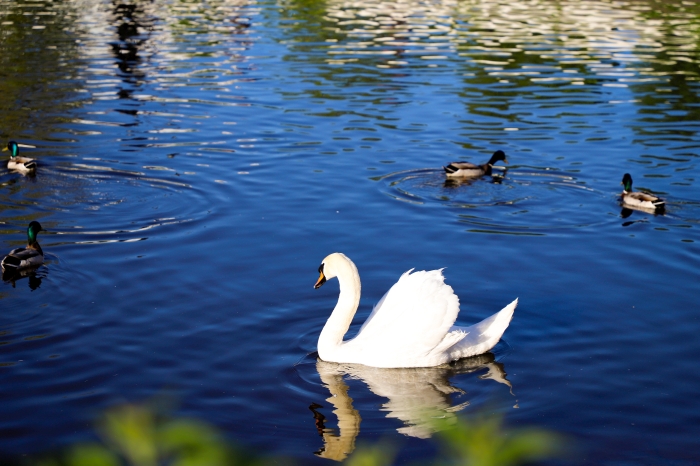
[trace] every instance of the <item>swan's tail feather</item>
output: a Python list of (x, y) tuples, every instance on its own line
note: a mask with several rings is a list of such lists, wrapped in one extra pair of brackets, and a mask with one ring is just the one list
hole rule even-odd
[(475, 325), (478, 334), (488, 338), (497, 337), (499, 340), (507, 328), (512, 318), (515, 309), (518, 303), (517, 297), (513, 302), (497, 313)]
[(482, 354), (494, 347), (498, 342), (509, 325), (518, 302), (517, 297), (514, 301), (500, 311), (485, 319), (478, 323), (468, 327), (452, 327), (449, 333), (456, 332), (465, 332), (468, 334), (449, 350), (451, 360)]

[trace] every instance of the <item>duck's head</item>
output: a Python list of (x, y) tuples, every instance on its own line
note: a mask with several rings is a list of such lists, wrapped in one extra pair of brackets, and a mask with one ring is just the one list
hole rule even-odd
[(630, 174), (629, 173), (625, 173), (620, 184), (624, 186), (624, 191), (628, 192), (632, 192), (632, 178)]
[(315, 290), (319, 288), (328, 280), (336, 277), (343, 272), (344, 269), (350, 269), (345, 271), (356, 274), (357, 270), (353, 262), (348, 257), (341, 253), (333, 253), (324, 258), (318, 270), (320, 275), (319, 278), (314, 286)]
[(17, 142), (13, 141), (9, 141), (6, 148), (2, 149), (4, 151), (8, 151), (8, 149), (11, 153), (11, 157), (13, 158), (17, 156), (19, 152), (19, 146)]
[(503, 161), (505, 164), (509, 164), (505, 154), (502, 150), (496, 150), (498, 151), (494, 152), (491, 158), (488, 163), (488, 164), (492, 165), (499, 161)]
[(32, 244), (36, 242), (37, 235), (40, 231), (44, 231), (40, 223), (36, 221), (31, 221), (27, 229), (28, 244)]

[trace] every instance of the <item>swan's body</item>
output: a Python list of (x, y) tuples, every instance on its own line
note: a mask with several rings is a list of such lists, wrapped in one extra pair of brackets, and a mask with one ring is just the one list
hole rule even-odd
[(467, 327), (454, 326), (459, 310), (459, 300), (450, 286), (446, 285), (441, 270), (406, 272), (378, 303), (354, 339), (342, 341), (359, 304), (361, 287), (359, 275), (353, 262), (342, 253), (334, 253), (325, 258), (319, 269), (321, 275), (315, 287), (319, 287), (329, 278), (337, 277), (340, 284), (340, 295), (337, 303), (318, 339), (318, 351), (320, 358), (326, 361), (342, 363), (356, 363), (376, 367), (394, 368), (405, 367), (433, 367), (461, 358), (482, 354), (495, 346), (508, 326), (517, 303), (517, 299), (499, 312), (477, 324)]
[(40, 245), (36, 239), (37, 234), (43, 230), (39, 222), (33, 221), (29, 224), (27, 231), (28, 241), (27, 247), (19, 248), (13, 250), (3, 258), (1, 264), (3, 275), (12, 274), (24, 269), (41, 265), (44, 261), (44, 255)]
[(621, 196), (621, 197), (624, 204), (633, 208), (639, 208), (642, 210), (657, 213), (662, 213), (665, 209), (665, 201), (657, 196), (641, 192), (632, 192), (632, 178), (630, 173), (624, 174), (621, 184), (625, 187)]
[(37, 165), (34, 159), (19, 156), (19, 145), (14, 141), (9, 141), (8, 146), (2, 150), (5, 151), (9, 150), (11, 154), (10, 158), (7, 163), (7, 168), (11, 170), (21, 171), (19, 172), (27, 173), (35, 171)]
[(502, 161), (507, 164), (508, 162), (504, 152), (498, 149), (486, 163), (478, 165), (468, 162), (453, 162), (448, 165), (443, 167), (447, 177), (477, 177), (485, 175), (491, 175), (494, 164), (499, 161)]

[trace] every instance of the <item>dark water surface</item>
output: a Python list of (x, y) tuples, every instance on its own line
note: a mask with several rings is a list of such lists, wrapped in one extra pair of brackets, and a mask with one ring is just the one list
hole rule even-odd
[[(27, 223), (37, 219), (49, 231), (38, 236), (48, 260), (35, 274), (0, 286), (0, 456), (10, 459), (54, 450), (92, 438), (95, 416), (118, 402), (138, 402), (166, 392), (180, 400), (178, 413), (212, 422), (237, 442), (262, 452), (289, 455), (305, 463), (330, 464), (314, 455), (341, 460), (358, 443), (386, 438), (403, 446), (402, 462), (432, 455), (430, 419), (485, 411), (504, 414), (508, 426), (540, 426), (567, 434), (577, 443), (576, 460), (588, 464), (700, 463), (699, 274), (700, 8), (696, 2), (616, 1), (294, 1), (16, 2), (0, 0), (0, 143), (13, 139), (34, 147), (21, 150), (39, 161), (38, 174), (29, 178), (0, 168), (0, 243), (4, 251), (23, 244)], [(462, 303), (458, 324), (471, 324), (520, 298), (513, 322), (494, 352), (442, 368), (386, 371), (319, 362), (314, 354), (319, 333), (338, 297), (335, 281), (314, 292), (320, 260), (337, 250), (355, 260), (362, 278), (363, 300), (350, 333), (357, 330), (377, 301), (405, 270), (442, 268)], [(482, 163), (498, 148), (511, 160), (504, 178), (446, 184), (440, 166), (459, 159)], [(623, 173), (631, 172), (636, 185), (668, 198), (666, 215), (622, 211), (617, 197)], [(312, 403), (329, 428), (344, 427), (338, 432), (317, 432)]]

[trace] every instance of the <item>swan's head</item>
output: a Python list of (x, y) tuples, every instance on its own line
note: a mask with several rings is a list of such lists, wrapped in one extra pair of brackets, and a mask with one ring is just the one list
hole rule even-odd
[(325, 264), (322, 262), (318, 270), (320, 274), (319, 278), (315, 284), (313, 289), (317, 289), (319, 288), (327, 281), (327, 277), (324, 272)]
[(327, 256), (322, 262), (318, 269), (320, 276), (313, 288), (318, 289), (328, 280), (337, 277), (344, 269), (349, 268), (355, 270), (356, 274), (356, 269), (352, 261), (348, 257), (341, 253), (334, 253)]

